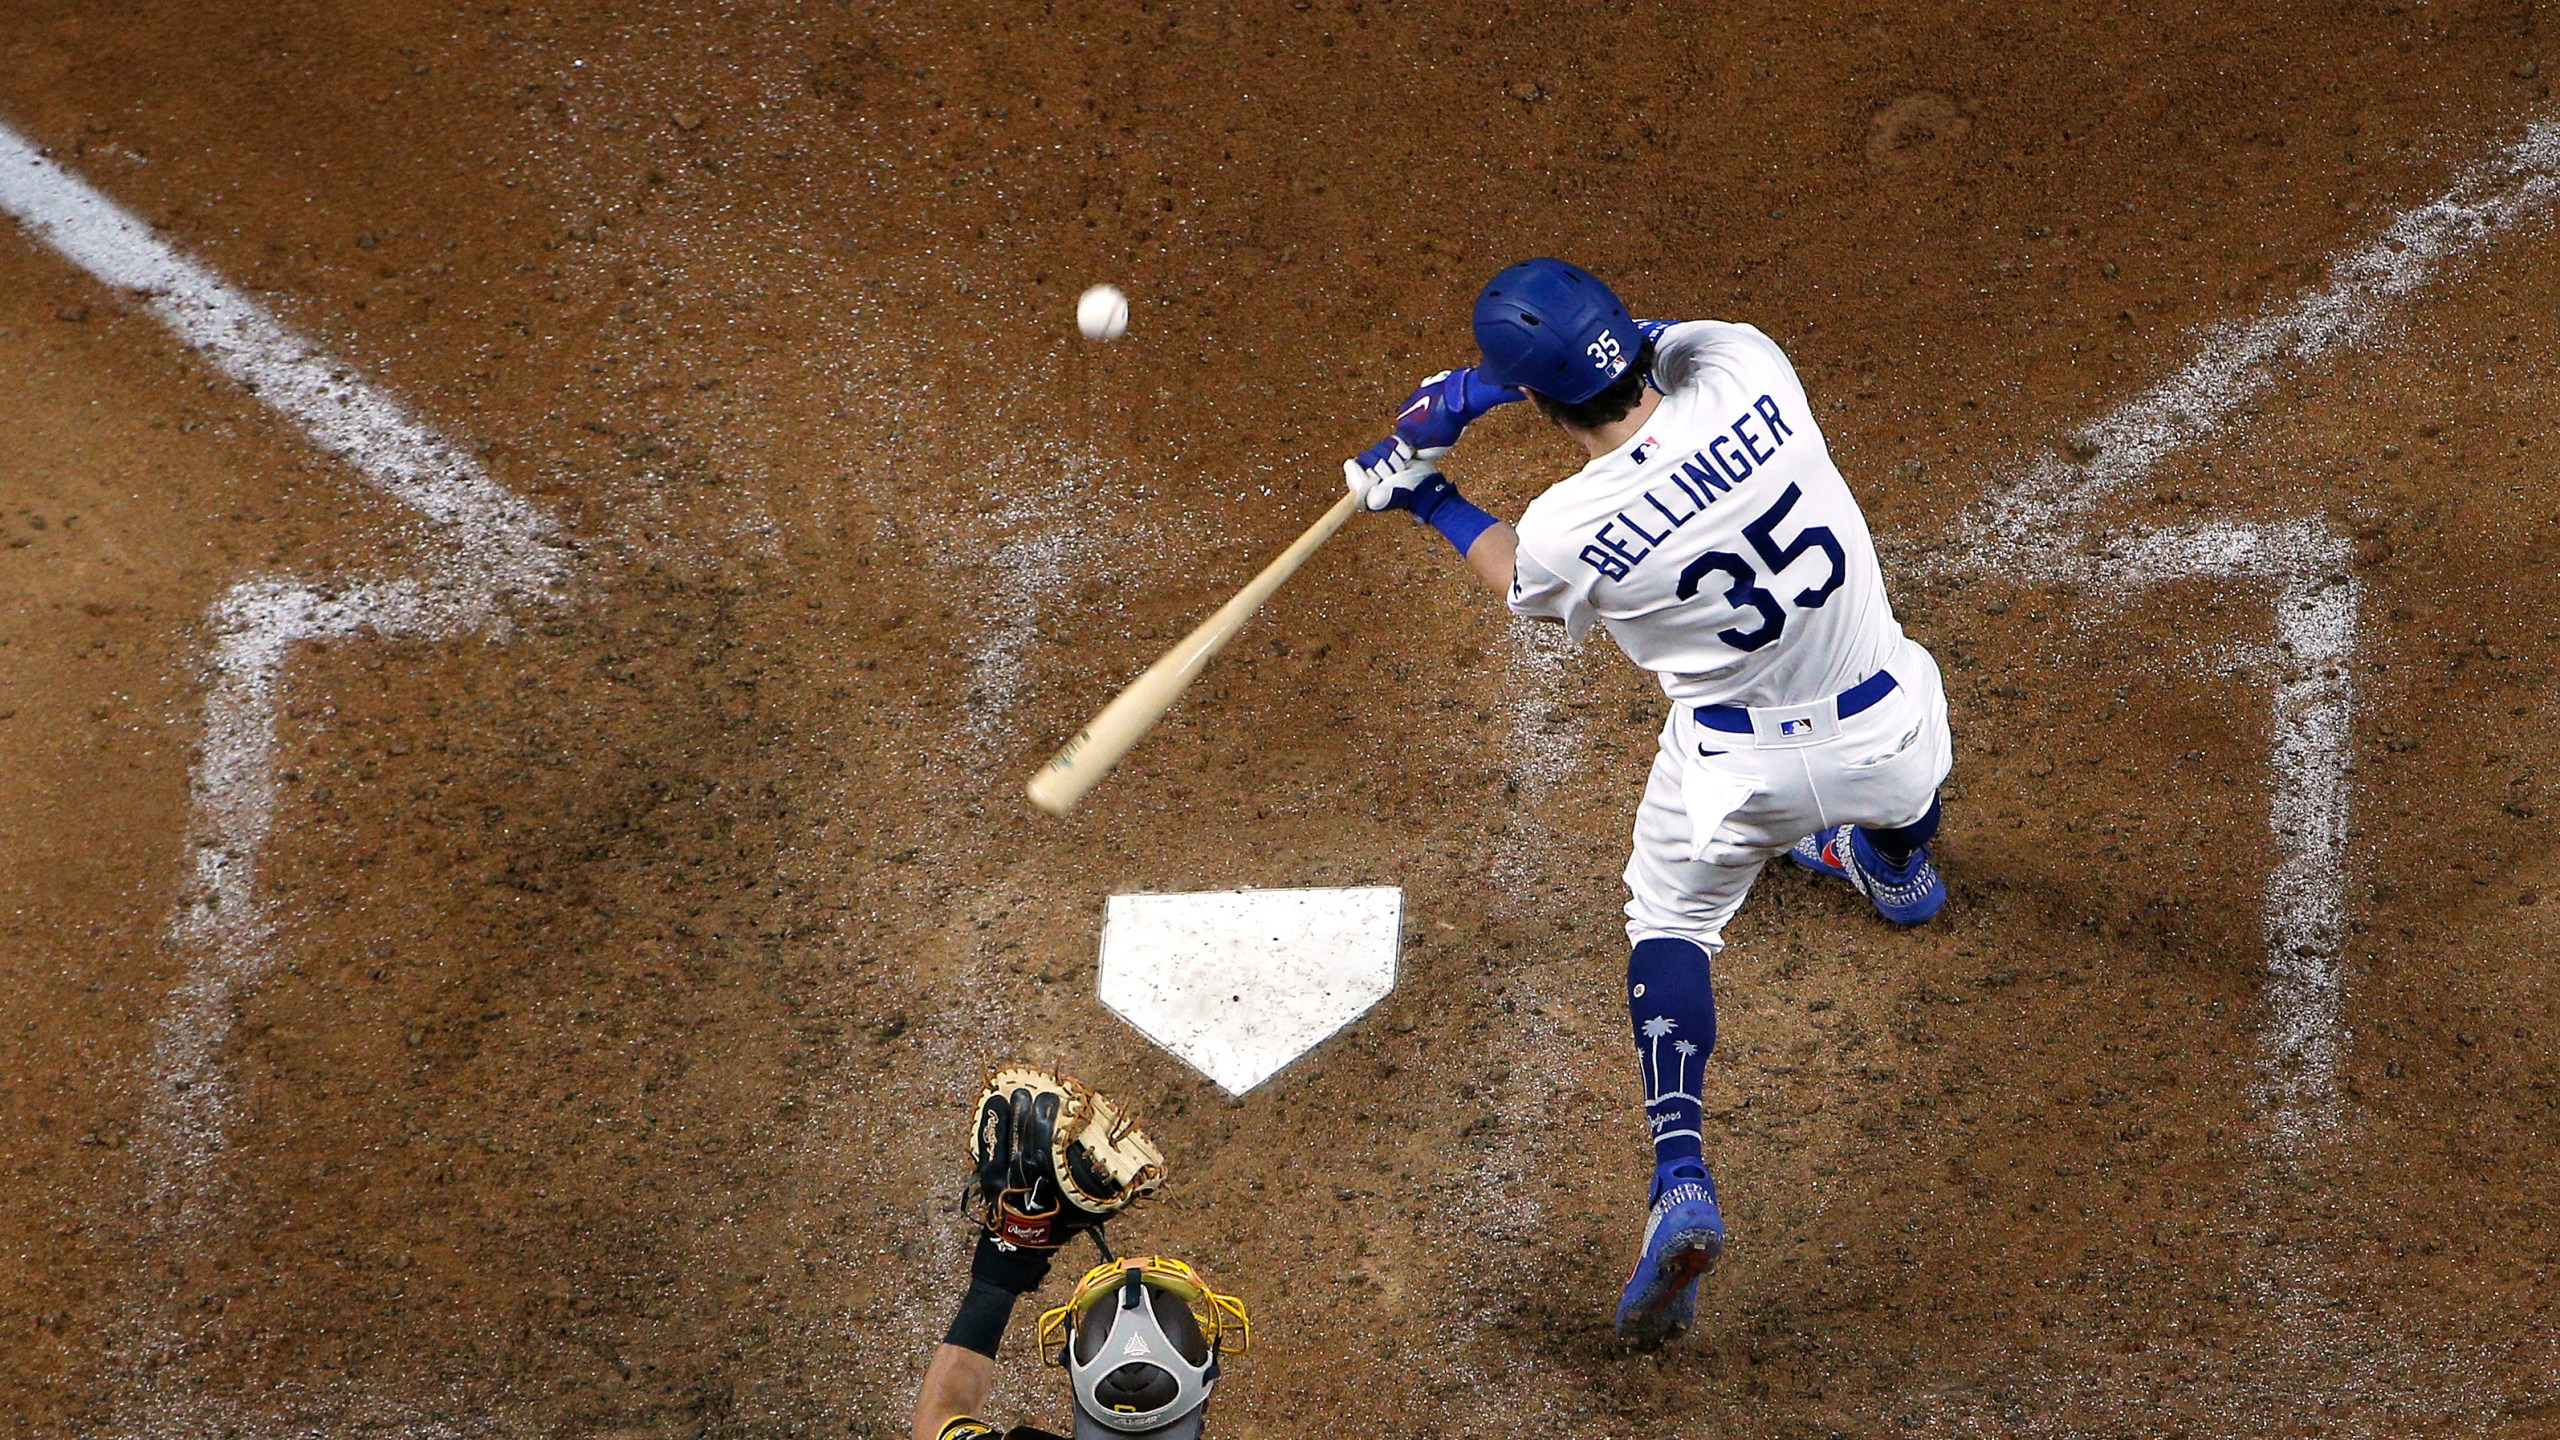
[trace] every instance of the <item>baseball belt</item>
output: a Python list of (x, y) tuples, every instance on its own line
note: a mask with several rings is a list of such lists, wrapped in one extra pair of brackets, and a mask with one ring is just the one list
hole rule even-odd
[[(1898, 688), (1898, 681), (1888, 670), (1881, 670), (1836, 696), (1836, 715), (1844, 721), (1869, 709)], [(1730, 734), (1750, 735), (1755, 733), (1754, 707), (1721, 704), (1698, 707), (1694, 712), (1697, 722), (1706, 728)], [(1761, 707), (1773, 723), (1772, 729), (1782, 727), (1794, 712), (1790, 707)]]

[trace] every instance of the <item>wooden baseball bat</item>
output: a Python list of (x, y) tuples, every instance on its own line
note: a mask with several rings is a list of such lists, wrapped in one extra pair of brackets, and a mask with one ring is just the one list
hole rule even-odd
[(1050, 815), (1064, 815), (1154, 725), (1209, 662), (1266, 600), (1358, 510), (1358, 497), (1348, 493), (1227, 602), (1127, 686), (1031, 777), (1026, 789), (1033, 804)]

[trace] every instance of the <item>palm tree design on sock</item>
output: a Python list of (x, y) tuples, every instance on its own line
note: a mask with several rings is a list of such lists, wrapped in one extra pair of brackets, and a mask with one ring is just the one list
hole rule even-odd
[(1677, 1022), (1666, 1016), (1657, 1015), (1647, 1020), (1640, 1028), (1640, 1033), (1649, 1043), (1647, 1057), (1647, 1088), (1649, 1101), (1660, 1098), (1659, 1070), (1658, 1059), (1661, 1040), (1669, 1037), (1677, 1027)]
[(1639, 1033), (1649, 1042), (1647, 1058), (1648, 1105), (1675, 1098), (1698, 1102), (1699, 1096), (1691, 1090), (1688, 1069), (1689, 1060), (1700, 1053), (1700, 1047), (1685, 1039), (1675, 1040), (1673, 1046), (1677, 1060), (1674, 1086), (1666, 1091), (1660, 1082), (1659, 1055), (1662, 1039), (1671, 1038), (1679, 1023), (1667, 1016), (1654, 1016), (1645, 1021)]

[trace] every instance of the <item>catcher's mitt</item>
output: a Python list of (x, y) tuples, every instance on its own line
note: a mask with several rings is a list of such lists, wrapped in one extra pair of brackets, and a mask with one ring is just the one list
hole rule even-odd
[(1133, 1202), (1160, 1187), (1165, 1175), (1162, 1152), (1116, 1104), (1074, 1080), (1024, 1065), (990, 1071), (978, 1102), (970, 1141), (976, 1172), (965, 1203), (970, 1215), (1000, 1241), (1025, 1248), (1053, 1249), (1066, 1243), (1079, 1231), (1099, 1228)]

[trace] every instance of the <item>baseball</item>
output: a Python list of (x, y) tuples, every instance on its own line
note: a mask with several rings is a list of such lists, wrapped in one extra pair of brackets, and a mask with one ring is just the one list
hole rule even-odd
[(1084, 291), (1077, 304), (1077, 325), (1086, 338), (1097, 341), (1113, 341), (1126, 331), (1129, 313), (1127, 299), (1121, 290), (1111, 284), (1097, 284)]

